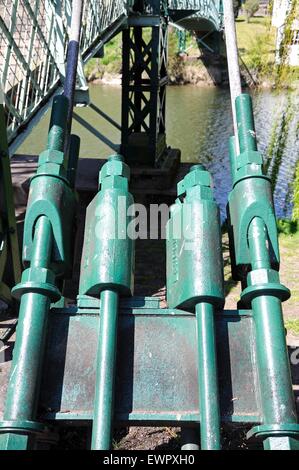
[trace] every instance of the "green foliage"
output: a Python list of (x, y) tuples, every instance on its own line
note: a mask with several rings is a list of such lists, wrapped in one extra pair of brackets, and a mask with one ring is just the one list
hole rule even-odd
[(280, 45), (279, 54), (279, 64), (277, 68), (276, 73), (275, 81), (277, 87), (281, 87), (285, 83), (290, 81), (290, 76), (295, 74), (295, 78), (297, 78), (296, 75), (297, 75), (293, 68), (288, 65), (289, 48), (292, 43), (293, 33), (294, 35), (293, 26), (294, 22), (298, 16), (299, 12), (299, 0), (291, 0), (291, 4), (285, 20), (283, 38)]
[(246, 0), (246, 1), (243, 6), (243, 8), (246, 14), (247, 22), (249, 22), (250, 18), (252, 18), (259, 8), (259, 0)]
[[(275, 190), (278, 174), (280, 167), (282, 158), (285, 152), (290, 129), (292, 123), (294, 118), (294, 107), (292, 101), (292, 95), (288, 93), (287, 101), (282, 114), (275, 118), (267, 151), (266, 169), (271, 179), (272, 190)], [(292, 231), (299, 223), (299, 162), (298, 160), (296, 167), (293, 184), (293, 204), (292, 221), (281, 221), (279, 227), (280, 232), (287, 233), (295, 233)], [(299, 136), (299, 125), (297, 128), (297, 134), (294, 139), (294, 147), (298, 146)], [(271, 172), (269, 170), (271, 164)]]
[(285, 151), (286, 146), (289, 133), (290, 125), (294, 116), (294, 113), (290, 95), (288, 95), (286, 106), (284, 108), (282, 115), (277, 118), (274, 123), (269, 144), (267, 151), (267, 156), (266, 169), (268, 170), (271, 164), (271, 172), (268, 171), (269, 175), (271, 178), (272, 190), (275, 190), (278, 174), (281, 163), (282, 158)]
[(298, 222), (299, 225), (299, 162), (297, 162), (296, 168), (295, 177), (293, 185), (293, 191), (294, 189), (293, 198), (293, 208), (292, 219), (297, 222)]
[(296, 335), (299, 335), (299, 320), (297, 319), (288, 319), (284, 322), (285, 324), (285, 328), (292, 333)]
[[(116, 75), (121, 73), (122, 63), (122, 35), (118, 34), (104, 46), (104, 57), (99, 59), (90, 59), (84, 69), (87, 80), (101, 79), (105, 73), (109, 75)], [(169, 45), (168, 49), (169, 53), (169, 74), (173, 73), (172, 69), (172, 65), (177, 66), (178, 39), (175, 28), (169, 28)], [(186, 49), (194, 48), (197, 53), (198, 49), (195, 40), (190, 33), (186, 33)], [(145, 40), (149, 39), (150, 32), (150, 28), (146, 28), (144, 32)]]
[(279, 219), (278, 221), (277, 219), (277, 226), (278, 232), (279, 234), (290, 235), (296, 233), (298, 233), (297, 232), (299, 228), (299, 222), (296, 220)]
[(275, 30), (271, 25), (271, 20), (267, 17), (257, 17), (249, 24), (244, 21), (243, 17), (239, 17), (236, 24), (239, 52), (242, 59), (253, 74), (257, 83), (263, 80), (267, 81), (272, 78), (273, 70), (275, 63)]
[(271, 59), (268, 55), (269, 46), (268, 48), (270, 38), (268, 33), (258, 36), (251, 41), (250, 48), (247, 55), (247, 66), (254, 71), (260, 74), (265, 74), (269, 73), (272, 68), (273, 64)]
[(104, 50), (104, 57), (99, 59), (94, 58), (89, 61), (86, 65), (84, 71), (86, 76), (88, 80), (93, 80), (98, 78), (102, 78), (104, 72), (112, 75), (115, 74), (120, 74), (122, 65), (121, 56), (121, 35), (118, 35), (105, 45)]

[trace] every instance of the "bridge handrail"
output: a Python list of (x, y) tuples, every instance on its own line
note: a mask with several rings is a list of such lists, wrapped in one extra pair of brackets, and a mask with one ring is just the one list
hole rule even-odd
[(168, 7), (169, 11), (189, 11), (193, 13), (193, 15), (198, 15), (200, 11), (200, 17), (205, 18), (209, 20), (214, 24), (217, 29), (222, 29), (222, 0), (168, 0)]
[[(4, 93), (6, 117), (9, 143), (15, 138), (20, 128), (26, 124), (44, 101), (48, 99), (63, 78), (65, 67), (65, 57), (71, 14), (71, 0), (2, 0), (0, 16), (0, 79)], [(85, 5), (82, 21), (83, 27), (81, 42), (81, 49), (82, 55), (94, 43), (101, 34), (122, 16), (126, 14), (131, 1), (117, 0), (89, 0)]]
[[(0, 15), (0, 82), (4, 92), (5, 108), (9, 143), (13, 142), (19, 132), (32, 118), (38, 109), (49, 100), (54, 91), (63, 80), (65, 69), (65, 60), (71, 16), (71, 0), (2, 0)], [(106, 31), (115, 31), (126, 17), (134, 0), (86, 0), (82, 21), (81, 52), (84, 61), (91, 57)], [(168, 9), (184, 10), (192, 15), (196, 11), (196, 15), (208, 19), (217, 30), (221, 26), (221, 0), (168, 0)]]

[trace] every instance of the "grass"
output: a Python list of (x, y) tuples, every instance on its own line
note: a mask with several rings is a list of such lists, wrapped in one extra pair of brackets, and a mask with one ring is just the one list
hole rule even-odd
[(285, 302), (285, 315), (290, 317), (299, 316), (299, 285), (298, 281), (299, 277), (299, 230), (295, 233), (289, 234), (280, 234), (279, 238), (281, 262), (281, 282), (287, 286), (291, 291), (291, 298)]
[[(294, 183), (293, 189), (294, 187), (293, 202), (293, 211), (292, 216), (295, 220), (299, 220), (299, 162), (298, 160), (296, 167), (296, 169)], [(298, 129), (299, 131), (299, 126)]]
[(88, 79), (102, 78), (104, 72), (111, 74), (119, 74), (121, 71), (121, 46), (122, 48), (121, 42), (122, 36), (119, 34), (116, 36), (105, 45), (104, 50), (104, 57), (99, 59), (95, 58), (89, 60), (84, 69), (85, 74)]
[[(122, 65), (122, 36), (121, 32), (105, 45), (104, 50), (104, 57), (99, 59), (91, 59), (86, 65), (84, 71), (88, 80), (93, 80), (98, 78), (102, 78), (104, 73), (112, 75), (120, 74)], [(178, 40), (175, 28), (169, 27), (168, 43), (169, 73), (171, 74), (176, 65), (175, 63), (177, 58), (178, 44)], [(188, 33), (186, 41), (186, 47), (190, 55), (197, 58), (199, 54), (197, 44), (194, 38)], [(145, 42), (149, 39), (150, 32), (150, 28), (145, 28), (144, 35)], [(201, 62), (200, 65), (202, 67)]]
[(236, 24), (237, 35), (239, 51), (241, 57), (248, 67), (249, 68), (261, 73), (268, 73), (273, 68), (275, 60), (275, 28), (271, 26), (271, 22), (270, 17), (255, 17), (251, 19), (250, 23), (246, 22), (245, 18), (241, 16), (237, 19)]
[(295, 335), (299, 335), (299, 319), (288, 319), (283, 323), (285, 323), (285, 327), (287, 330), (289, 332)]
[[(240, 16), (236, 22), (236, 26), (239, 50), (242, 59), (250, 70), (252, 72), (258, 75), (259, 80), (270, 80), (272, 84), (275, 79), (277, 68), (275, 65), (275, 46), (276, 28), (272, 27), (270, 17), (257, 16), (252, 18), (248, 24), (244, 17)], [(121, 65), (122, 35), (119, 34), (106, 44), (104, 49), (105, 53), (104, 57), (100, 59), (91, 59), (85, 67), (85, 73), (88, 80), (93, 80), (99, 78), (103, 78), (104, 74), (109, 75), (117, 75), (121, 73)], [(175, 28), (169, 27), (169, 45), (168, 49), (169, 63), (169, 76), (181, 75), (182, 71), (182, 67), (188, 67), (192, 61), (192, 66), (202, 70), (203, 66), (202, 62), (198, 60), (199, 54), (198, 47), (195, 38), (190, 34), (187, 35), (187, 40), (186, 44), (189, 57), (188, 64), (178, 60), (177, 56), (178, 48), (178, 40)], [(289, 67), (285, 67), (280, 73), (284, 76), (280, 77), (280, 83), (291, 84), (299, 80), (299, 68)], [(145, 39), (150, 33), (149, 29), (145, 31)]]
[[(286, 285), (290, 289), (291, 293), (290, 299), (283, 303), (284, 318), (288, 329), (292, 329), (292, 331), (296, 331), (297, 326), (299, 335), (299, 247), (299, 229), (291, 225), (291, 229), (286, 229), (287, 223), (278, 222), (279, 232), (279, 237), (280, 257), (281, 261), (280, 266), (280, 276), (282, 284)], [(224, 269), (225, 277), (226, 299), (226, 308), (235, 308), (237, 302), (240, 297), (240, 283), (237, 283), (231, 279), (230, 262), (229, 258), (227, 234), (223, 234), (223, 241)]]
[(267, 17), (257, 16), (252, 18), (249, 23), (246, 22), (245, 17), (241, 16), (236, 20), (236, 26), (239, 52), (242, 59), (250, 70), (258, 73), (260, 79), (269, 79), (278, 86), (295, 86), (299, 79), (299, 67), (284, 66), (279, 69), (275, 63), (276, 33), (276, 29), (271, 24), (271, 17)]

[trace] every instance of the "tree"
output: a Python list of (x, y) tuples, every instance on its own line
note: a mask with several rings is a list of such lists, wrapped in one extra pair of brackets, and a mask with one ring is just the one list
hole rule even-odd
[(259, 0), (246, 0), (246, 1), (243, 6), (244, 9), (246, 14), (247, 22), (249, 23), (250, 18), (252, 18), (259, 8)]
[(235, 20), (238, 16), (240, 7), (241, 7), (241, 0), (233, 0), (233, 4), (234, 14)]

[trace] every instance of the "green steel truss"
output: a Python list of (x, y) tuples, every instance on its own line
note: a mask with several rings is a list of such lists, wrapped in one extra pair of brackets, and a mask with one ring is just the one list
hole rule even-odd
[(197, 30), (210, 28), (212, 30), (219, 30), (223, 29), (222, 0), (169, 0), (168, 7), (169, 14), (173, 21), (191, 30)]
[(167, 23), (162, 18), (158, 17), (152, 22), (150, 35), (143, 35), (146, 24), (146, 16), (138, 18), (138, 25), (129, 25), (129, 28), (123, 31), (123, 70), (122, 93), (122, 115), (121, 152), (129, 163), (148, 164), (153, 167), (165, 151), (166, 147), (165, 125), (166, 86), (168, 81), (167, 70)]

